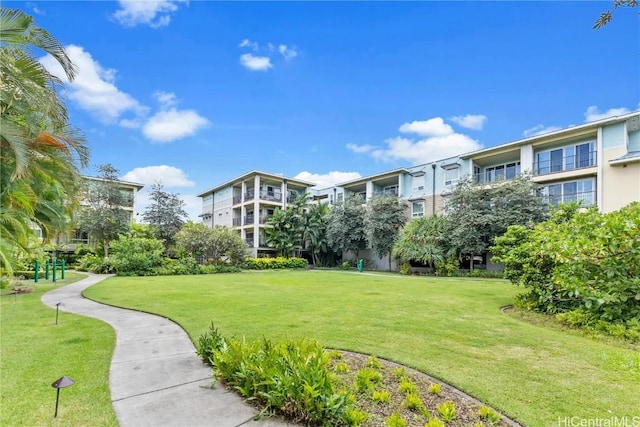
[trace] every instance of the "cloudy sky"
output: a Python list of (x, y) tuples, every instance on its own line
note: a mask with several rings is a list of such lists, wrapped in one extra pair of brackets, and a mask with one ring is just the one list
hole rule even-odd
[[(95, 175), (95, 165), (110, 163), (120, 170), (122, 178), (151, 186), (157, 180), (184, 199), (193, 220), (201, 210), (196, 193), (254, 169), (302, 178), (324, 186), (403, 166), (418, 164), (617, 114), (639, 109), (639, 24), (636, 10), (619, 9), (608, 27), (594, 31), (591, 24), (612, 2), (231, 2), (148, 0), (144, 1), (3, 2), (33, 15), (38, 23), (61, 41), (78, 69), (77, 78), (64, 86), (72, 122), (85, 133), (92, 153), (88, 175)], [(55, 74), (60, 72), (50, 57), (40, 60)]]

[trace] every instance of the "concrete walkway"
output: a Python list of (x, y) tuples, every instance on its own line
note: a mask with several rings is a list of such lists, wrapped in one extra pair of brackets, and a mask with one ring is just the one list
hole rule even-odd
[(277, 419), (265, 418), (259, 421), (254, 421), (257, 411), (245, 403), (239, 396), (220, 385), (214, 385), (210, 367), (202, 363), (185, 331), (175, 323), (159, 316), (103, 305), (84, 298), (81, 294), (84, 289), (111, 276), (90, 274), (87, 279), (48, 292), (42, 296), (42, 302), (52, 307), (61, 302), (60, 310), (95, 318), (110, 324), (116, 330), (117, 340), (111, 364), (109, 381), (112, 403), (121, 427), (145, 426), (182, 426), (187, 427), (198, 426), (235, 427), (239, 426), (272, 427), (289, 425)]

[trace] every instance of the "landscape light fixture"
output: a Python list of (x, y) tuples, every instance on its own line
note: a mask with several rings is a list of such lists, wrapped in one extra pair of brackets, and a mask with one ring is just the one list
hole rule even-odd
[(73, 385), (75, 382), (74, 380), (66, 376), (64, 376), (56, 380), (53, 384), (52, 382), (52, 387), (56, 389), (57, 390), (56, 399), (54, 418), (57, 417), (59, 401), (60, 389), (63, 388)]
[(60, 306), (64, 306), (64, 303), (60, 302), (56, 303), (56, 320), (55, 324), (58, 325), (59, 305)]

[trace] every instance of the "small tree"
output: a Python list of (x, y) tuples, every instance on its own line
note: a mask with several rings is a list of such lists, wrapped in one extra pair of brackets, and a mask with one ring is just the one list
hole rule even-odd
[(109, 254), (109, 244), (121, 234), (127, 233), (130, 226), (130, 216), (123, 208), (127, 203), (126, 197), (119, 186), (118, 169), (109, 164), (98, 165), (99, 180), (90, 180), (86, 182), (83, 200), (85, 205), (80, 209), (78, 217), (78, 228), (86, 230), (90, 238), (103, 247), (105, 259)]
[(381, 258), (388, 254), (389, 271), (391, 271), (391, 251), (397, 239), (401, 229), (407, 221), (406, 210), (406, 205), (400, 202), (397, 197), (387, 196), (373, 197), (367, 205), (365, 213), (364, 227), (367, 238), (374, 252)]
[(281, 210), (277, 208), (272, 216), (267, 220), (266, 224), (268, 227), (266, 230), (266, 241), (267, 245), (275, 250), (279, 256), (289, 257), (297, 250), (301, 249), (301, 223), (294, 210), (290, 208), (285, 210)]
[(435, 268), (436, 263), (445, 261), (450, 249), (448, 242), (447, 230), (448, 230), (447, 218), (440, 215), (434, 215), (426, 217), (422, 217), (411, 220), (403, 229), (391, 252), (402, 262), (407, 262), (414, 261), (429, 265), (431, 268)]
[(216, 226), (212, 229), (201, 223), (195, 223), (190, 220), (176, 236), (176, 242), (179, 249), (195, 258), (202, 257), (213, 263), (220, 264), (228, 262), (235, 265), (243, 262), (247, 254), (247, 249), (246, 245), (240, 236), (234, 231), (226, 227), (220, 226)]
[(159, 182), (152, 184), (152, 190), (150, 194), (151, 203), (146, 208), (143, 214), (143, 220), (151, 226), (155, 237), (163, 241), (166, 249), (170, 248), (175, 242), (175, 235), (181, 230), (185, 223), (184, 219), (188, 217), (187, 213), (184, 209), (185, 203), (176, 194), (163, 191), (163, 185)]
[(354, 251), (357, 257), (359, 250), (366, 248), (365, 217), (366, 210), (363, 199), (359, 196), (353, 196), (346, 199), (343, 203), (336, 206), (329, 212), (327, 227), (327, 238), (329, 246), (335, 251), (344, 253), (348, 251)]

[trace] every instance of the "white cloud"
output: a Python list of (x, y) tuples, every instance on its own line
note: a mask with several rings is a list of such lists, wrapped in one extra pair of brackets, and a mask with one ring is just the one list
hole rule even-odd
[(153, 28), (156, 28), (168, 25), (171, 19), (171, 14), (177, 11), (179, 3), (188, 3), (187, 0), (119, 0), (120, 9), (115, 12), (113, 16), (121, 25), (128, 27), (133, 27), (141, 24), (148, 25)]
[(250, 48), (255, 51), (258, 51), (259, 47), (257, 43), (258, 42), (253, 42), (248, 39), (243, 39), (239, 45), (237, 46), (242, 47), (246, 47)]
[(370, 152), (375, 149), (375, 147), (371, 145), (367, 144), (363, 145), (359, 145), (350, 143), (346, 145), (348, 149), (356, 153), (363, 154), (361, 153), (366, 153)]
[(193, 135), (199, 130), (209, 124), (208, 120), (200, 115), (194, 110), (179, 110), (171, 108), (167, 110), (159, 111), (146, 122), (142, 128), (142, 132), (144, 136), (153, 141), (161, 143), (165, 143)]
[(139, 119), (122, 119), (119, 121), (119, 125), (124, 128), (132, 129), (136, 129), (141, 127), (143, 122)]
[(454, 133), (452, 127), (444, 122), (444, 120), (440, 117), (437, 117), (422, 121), (414, 121), (410, 123), (405, 123), (400, 126), (399, 131), (402, 133), (413, 133), (422, 136), (446, 136)]
[(321, 189), (331, 187), (336, 184), (360, 178), (362, 176), (357, 172), (348, 172), (332, 171), (326, 174), (316, 174), (306, 171), (302, 171), (294, 177), (298, 179), (316, 184), (315, 188)]
[(144, 115), (148, 109), (130, 95), (118, 89), (115, 83), (116, 70), (103, 68), (82, 46), (70, 45), (65, 48), (68, 55), (77, 68), (77, 75), (73, 82), (68, 82), (60, 65), (49, 55), (39, 59), (41, 63), (53, 74), (67, 83), (70, 99), (78, 104), (81, 108), (90, 112), (103, 122), (111, 122), (128, 112), (133, 113), (137, 116)]
[(173, 106), (177, 103), (177, 98), (175, 94), (171, 92), (158, 91), (154, 93), (154, 96), (161, 105), (162, 107), (167, 108)]
[(527, 137), (540, 135), (551, 132), (561, 129), (560, 127), (556, 126), (545, 126), (541, 124), (538, 125), (533, 127), (525, 130), (523, 133), (524, 136)]
[(126, 181), (135, 182), (150, 186), (156, 182), (161, 182), (162, 185), (167, 188), (182, 187), (192, 187), (196, 184), (189, 179), (184, 171), (173, 166), (163, 165), (151, 166), (135, 168), (124, 175), (122, 179)]
[(604, 112), (599, 112), (598, 107), (596, 106), (589, 106), (584, 114), (585, 118), (585, 122), (590, 122), (599, 120), (610, 117), (626, 114), (632, 112), (627, 108), (623, 107), (617, 108), (612, 108)]
[(246, 68), (253, 71), (265, 71), (272, 67), (271, 61), (269, 57), (259, 56), (255, 56), (251, 54), (244, 54), (240, 56), (240, 63)]
[(487, 117), (484, 115), (477, 115), (469, 114), (464, 116), (457, 116), (451, 117), (451, 121), (465, 128), (476, 130), (480, 130), (483, 128), (484, 124), (487, 120)]
[(298, 55), (298, 53), (295, 47), (289, 47), (283, 44), (282, 44), (278, 46), (278, 49), (280, 53), (286, 60), (290, 60)]

